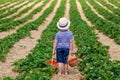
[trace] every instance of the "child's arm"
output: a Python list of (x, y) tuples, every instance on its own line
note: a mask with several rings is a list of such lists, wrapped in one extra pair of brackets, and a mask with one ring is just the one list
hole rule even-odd
[(57, 41), (55, 39), (53, 42), (53, 50), (52, 54), (54, 55), (56, 52)]
[(73, 56), (74, 52), (75, 54), (74, 49), (74, 39), (73, 39), (71, 40), (70, 41), (70, 52)]

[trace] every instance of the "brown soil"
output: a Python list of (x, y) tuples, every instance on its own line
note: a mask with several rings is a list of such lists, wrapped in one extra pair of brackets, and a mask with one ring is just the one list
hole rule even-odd
[(82, 9), (82, 7), (79, 2), (80, 1), (76, 0), (77, 7), (79, 12), (82, 19), (82, 20), (86, 21), (86, 23), (90, 26), (92, 26), (92, 24), (86, 17)]
[[(20, 25), (15, 27), (15, 29), (12, 29), (8, 31), (2, 32), (0, 32), (0, 39), (4, 39), (3, 38), (16, 32), (16, 30), (30, 22), (35, 21), (37, 18), (38, 20), (39, 15), (40, 17), (44, 11), (49, 7), (47, 6), (51, 4), (51, 0), (50, 3), (49, 3), (44, 7), (43, 8), (41, 11), (34, 15), (33, 14), (33, 18), (27, 21), (22, 24), (20, 24)], [(40, 3), (42, 3), (41, 1)], [(38, 4), (38, 6), (39, 6), (39, 5)], [(27, 6), (26, 5), (26, 7), (27, 7)], [(31, 8), (31, 10), (32, 10), (32, 9)]]
[(11, 2), (8, 2), (0, 4), (0, 8), (1, 7), (5, 5), (10, 3)]
[(104, 17), (97, 12), (91, 4), (87, 1), (86, 2), (93, 12), (99, 17), (103, 19), (106, 19)]
[[(20, 4), (15, 6), (8, 11), (8, 12), (18, 7), (20, 7), (20, 6), (25, 4), (29, 2), (27, 1), (24, 2)], [(8, 16), (4, 18), (1, 19), (9, 18), (13, 16), (14, 16), (19, 13), (19, 10), (13, 14)], [(7, 13), (7, 11), (4, 13), (3, 14)]]
[(99, 38), (98, 41), (102, 42), (101, 43), (110, 47), (109, 50), (108, 54), (110, 54), (111, 60), (120, 60), (120, 45), (117, 45), (114, 41), (114, 40), (109, 38), (109, 37), (106, 36), (102, 33), (96, 30), (95, 32)]
[[(17, 74), (18, 76), (18, 73), (14, 73), (12, 70), (13, 67), (11, 65), (14, 61), (22, 58), (26, 58), (24, 57), (27, 56), (32, 49), (34, 48), (37, 43), (37, 41), (40, 37), (42, 33), (43, 30), (47, 28), (47, 27), (51, 22), (56, 12), (58, 7), (59, 7), (60, 3), (60, 2), (59, 0), (55, 7), (53, 11), (52, 10), (51, 14), (49, 14), (45, 21), (44, 20), (43, 24), (40, 25), (38, 30), (35, 30), (31, 31), (31, 35), (32, 39), (28, 37), (24, 38), (26, 39), (21, 39), (20, 41), (16, 43), (12, 49), (10, 49), (10, 53), (8, 55), (7, 53), (6, 60), (4, 63), (0, 62), (0, 66), (1, 64), (0, 69), (0, 74), (1, 72), (0, 77), (2, 78), (6, 76), (15, 77)], [(53, 0), (51, 0), (51, 2), (46, 5), (48, 6), (44, 6), (47, 8), (44, 8), (44, 10), (48, 8)], [(40, 16), (39, 14), (37, 17)]]
[(106, 3), (112, 6), (117, 9), (118, 7), (115, 5), (111, 3), (107, 0), (104, 0)]
[[(19, 20), (27, 16), (33, 11), (37, 8), (41, 6), (43, 3), (43, 1), (41, 1), (41, 2), (36, 4), (31, 8), (33, 9), (30, 9), (27, 13), (23, 14), (19, 17), (15, 19), (16, 20), (14, 21)], [(33, 4), (36, 2), (32, 3)]]
[[(103, 17), (105, 16), (100, 15), (94, 8), (87, 0), (86, 2), (93, 12), (99, 17), (109, 22), (114, 24), (115, 23), (105, 18)], [(118, 16), (117, 14), (116, 16)]]
[(60, 75), (54, 74), (51, 80), (80, 80), (82, 77), (80, 72), (79, 71), (77, 67), (70, 67), (69, 65), (68, 69), (69, 67), (69, 75), (64, 75), (64, 73), (61, 74), (63, 75)]
[[(79, 80), (83, 78), (82, 74), (81, 76), (82, 73), (80, 72), (78, 67), (77, 66), (73, 67), (68, 66), (69, 75), (64, 75), (64, 69), (62, 69), (62, 75), (60, 75), (54, 74), (52, 78), (50, 79), (53, 80)], [(68, 60), (72, 59), (73, 58), (77, 58), (74, 56), (69, 55)]]
[(99, 17), (105, 20), (114, 24), (114, 23), (104, 18), (104, 16), (100, 15), (94, 8), (87, 0), (86, 2), (93, 12)]
[(15, 1), (17, 2), (14, 2), (6, 6), (1, 8), (0, 10), (8, 8), (18, 3), (20, 1)]
[(97, 4), (106, 10), (111, 13), (113, 13), (113, 12), (103, 5), (99, 2), (97, 1), (95, 1)]
[(9, 9), (12, 10), (21, 6), (24, 4), (29, 2), (30, 1), (25, 1), (21, 3), (17, 5), (16, 4), (13, 8)]
[[(104, 45), (106, 45), (110, 47), (109, 50), (108, 54), (110, 54), (111, 60), (120, 60), (120, 45), (118, 45), (112, 40), (114, 39), (111, 39), (106, 36), (102, 33), (97, 30), (95, 30), (95, 32), (99, 38), (98, 37), (98, 41), (102, 43)], [(89, 26), (92, 26), (91, 22), (88, 20), (82, 10), (82, 8), (78, 1), (77, 2), (78, 11), (80, 12), (81, 18), (85, 21), (86, 21)], [(88, 4), (89, 4), (89, 3), (88, 2)], [(95, 13), (96, 13), (96, 12), (95, 11)]]

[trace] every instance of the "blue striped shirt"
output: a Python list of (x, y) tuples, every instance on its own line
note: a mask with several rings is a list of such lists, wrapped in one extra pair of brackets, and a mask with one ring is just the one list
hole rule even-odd
[(68, 30), (60, 30), (62, 31), (58, 31), (56, 34), (55, 39), (57, 42), (57, 47), (55, 48), (70, 48), (70, 40), (72, 40), (74, 38), (72, 32)]

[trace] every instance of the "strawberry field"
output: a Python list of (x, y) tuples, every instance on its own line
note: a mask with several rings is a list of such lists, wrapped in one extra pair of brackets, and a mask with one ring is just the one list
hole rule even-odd
[[(82, 79), (83, 80), (120, 80), (120, 0), (16, 0), (0, 0), (0, 80), (78, 80)], [(73, 33), (76, 47), (77, 47), (76, 56), (79, 60), (79, 64), (74, 68), (69, 68), (71, 73), (67, 76), (60, 76), (60, 77), (55, 74), (57, 70), (53, 70), (51, 66), (45, 62), (52, 58), (53, 40), (57, 31), (59, 31), (57, 27), (57, 21), (62, 17), (67, 17), (71, 22), (70, 29)], [(78, 70), (78, 72), (76, 72), (75, 68)], [(77, 75), (77, 77), (74, 76)]]

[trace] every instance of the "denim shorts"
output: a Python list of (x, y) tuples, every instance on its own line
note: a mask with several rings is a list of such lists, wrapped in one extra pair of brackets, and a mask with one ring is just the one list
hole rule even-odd
[(69, 53), (69, 49), (67, 48), (57, 48), (56, 52), (57, 52), (56, 56), (57, 60), (58, 63), (62, 63), (67, 64), (67, 57)]

